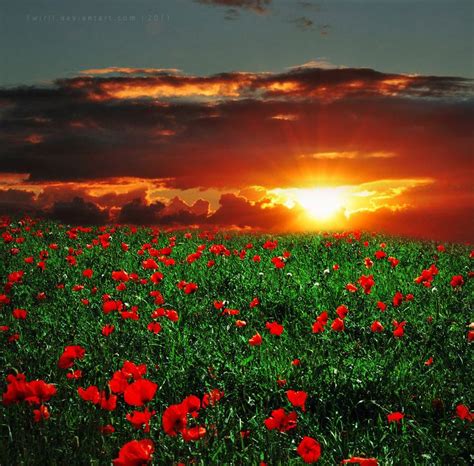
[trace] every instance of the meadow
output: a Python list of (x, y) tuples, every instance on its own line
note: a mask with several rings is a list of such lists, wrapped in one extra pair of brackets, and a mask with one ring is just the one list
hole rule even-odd
[(1, 225), (0, 298), (0, 465), (119, 465), (163, 464), (248, 465), (358, 464), (365, 465), (472, 465), (473, 409), (473, 249), (468, 245), (424, 242), (357, 232), (334, 234), (264, 235), (195, 230), (169, 231), (148, 227), (70, 227), (51, 222), (22, 221), (10, 224), (8, 220)]

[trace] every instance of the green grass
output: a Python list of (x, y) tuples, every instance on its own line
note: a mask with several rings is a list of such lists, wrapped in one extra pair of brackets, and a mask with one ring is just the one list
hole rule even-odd
[[(472, 346), (467, 339), (467, 325), (473, 320), (470, 248), (447, 244), (445, 252), (438, 252), (435, 243), (423, 243), (402, 239), (365, 235), (359, 240), (318, 235), (273, 236), (279, 242), (274, 252), (261, 247), (269, 236), (219, 235), (212, 241), (178, 232), (157, 234), (155, 245), (151, 228), (139, 228), (134, 234), (126, 227), (114, 230), (109, 248), (87, 246), (102, 232), (78, 233), (78, 239), (69, 239), (66, 228), (53, 223), (39, 223), (12, 233), (14, 237), (25, 237), (23, 244), (1, 242), (0, 276), (4, 285), (11, 271), (24, 270), (24, 278), (8, 294), (12, 302), (0, 306), (0, 324), (11, 328), (0, 334), (0, 393), (6, 392), (6, 374), (23, 372), (28, 380), (41, 379), (56, 385), (57, 393), (47, 404), (52, 417), (40, 423), (33, 422), (33, 406), (23, 403), (0, 407), (0, 465), (110, 464), (123, 444), (133, 439), (151, 438), (155, 442), (154, 464), (192, 463), (203, 464), (304, 464), (295, 449), (304, 435), (313, 437), (323, 446), (319, 464), (333, 465), (350, 456), (376, 457), (381, 465), (472, 465), (472, 423), (454, 416), (458, 403), (473, 407)], [(97, 385), (101, 390), (126, 360), (148, 365), (146, 378), (158, 384), (156, 395), (148, 406), (156, 411), (149, 434), (134, 429), (124, 416), (133, 410), (120, 395), (116, 410), (109, 412), (81, 400), (76, 388)], [(186, 444), (181, 437), (168, 437), (162, 429), (161, 416), (165, 409), (192, 394), (201, 397), (215, 387), (226, 393), (216, 406), (201, 410), (197, 421), (208, 429), (204, 439)], [(177, 265), (159, 267), (165, 279), (158, 285), (128, 281), (126, 291), (117, 291), (111, 272), (122, 269), (146, 279), (153, 273), (140, 265), (149, 256), (136, 253), (146, 242), (159, 249), (169, 245), (169, 236), (177, 236), (172, 255)], [(82, 380), (67, 380), (66, 371), (56, 365), (66, 345), (82, 345), (87, 355), (73, 366), (84, 371)], [(298, 411), (298, 427), (286, 433), (268, 431), (262, 422), (279, 407)], [(159, 318), (163, 330), (156, 335), (147, 330), (151, 312), (158, 307), (148, 293), (160, 289), (165, 299), (164, 308), (179, 312), (178, 323)], [(102, 293), (139, 308), (140, 320), (123, 320), (118, 312), (102, 313)], [(370, 294), (348, 292), (344, 286), (372, 273), (376, 282)], [(306, 413), (291, 406), (285, 394), (290, 389), (308, 392)], [(239, 252), (252, 242), (245, 258), (216, 256), (208, 248), (219, 243)], [(335, 332), (329, 327), (340, 304), (349, 306), (344, 332)], [(413, 280), (432, 263), (440, 269), (429, 289)], [(323, 309), (329, 312), (329, 321), (323, 334), (312, 334), (312, 324)], [(222, 315), (213, 307), (214, 300), (225, 300), (228, 308), (241, 310), (238, 316)], [(376, 260), (374, 255), (384, 241), (386, 254), (401, 260), (393, 269), (386, 259)], [(405, 335), (399, 340), (392, 335), (392, 320), (406, 320)], [(269, 320), (281, 323), (285, 330), (280, 337), (270, 335), (264, 324)], [(198, 291), (187, 296), (176, 285), (181, 280), (198, 283)], [(270, 260), (286, 251), (292, 252), (283, 269), (277, 270)], [(394, 308), (391, 300), (396, 290), (415, 297)], [(75, 267), (66, 263), (67, 247), (82, 250)], [(399, 425), (387, 423), (387, 414), (399, 410), (406, 415)], [(201, 243), (206, 245), (201, 258), (190, 264), (185, 260)], [(117, 429), (110, 437), (99, 434), (98, 426), (111, 423)], [(263, 336), (263, 345), (252, 348), (247, 340), (258, 331)], [(15, 320), (10, 313), (16, 308), (28, 309), (27, 320)], [(49, 252), (44, 272), (36, 266), (41, 249)], [(455, 290), (450, 284), (452, 275), (463, 275), (465, 285)], [(373, 320), (380, 320), (386, 331), (376, 334), (369, 330)], [(101, 334), (102, 326), (110, 322), (117, 328), (108, 338)], [(95, 270), (91, 280), (81, 276), (86, 267)], [(369, 271), (364, 264), (364, 257), (371, 257), (375, 264)], [(375, 306), (379, 299), (389, 305), (384, 313)], [(256, 296), (262, 303), (251, 310), (248, 304)], [(236, 318), (247, 322), (246, 328), (235, 327)], [(9, 343), (7, 338), (16, 331), (20, 340)], [(71, 290), (74, 284), (86, 285), (80, 293)], [(41, 302), (35, 296), (43, 290), (48, 297)], [(250, 429), (250, 437), (242, 439), (239, 432)], [(33, 265), (23, 262), (28, 255), (35, 258)], [(278, 387), (277, 378), (286, 379), (287, 385)], [(122, 241), (131, 246), (126, 253), (121, 248)], [(262, 257), (259, 264), (251, 259), (256, 253)], [(58, 250), (48, 249), (51, 242), (60, 245)], [(15, 246), (21, 250), (16, 256), (9, 252)], [(294, 358), (302, 360), (300, 366), (291, 365)], [(210, 259), (217, 261), (213, 268), (206, 267)], [(430, 356), (435, 361), (428, 367), (424, 363)], [(89, 299), (90, 305), (81, 304), (81, 298)], [(43, 230), (42, 238), (34, 233)]]

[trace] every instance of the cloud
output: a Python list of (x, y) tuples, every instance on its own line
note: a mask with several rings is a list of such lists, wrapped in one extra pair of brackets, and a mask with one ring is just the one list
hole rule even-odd
[(62, 223), (78, 225), (98, 225), (103, 224), (109, 221), (109, 214), (108, 210), (99, 208), (98, 206), (91, 202), (87, 202), (83, 199), (79, 197), (75, 197), (72, 201), (68, 202), (58, 201), (54, 203), (49, 214), (51, 218), (61, 221)]
[[(288, 208), (280, 202), (265, 201), (271, 190), (325, 186), (360, 186), (357, 208), (361, 217), (389, 205), (414, 206), (428, 212), (435, 198), (439, 214), (448, 216), (443, 208), (460, 202), (469, 211), (472, 207), (472, 163), (474, 104), (472, 80), (455, 77), (419, 76), (385, 73), (370, 69), (338, 68), (320, 61), (312, 62), (277, 73), (234, 72), (203, 76), (191, 76), (172, 70), (126, 68), (113, 67), (102, 70), (87, 70), (84, 75), (58, 80), (47, 86), (0, 88), (0, 145), (0, 209), (38, 210), (67, 219), (66, 210), (77, 209), (83, 220), (90, 214), (94, 222), (122, 217), (123, 222), (151, 219), (162, 224), (203, 223), (275, 228), (287, 221), (294, 228), (301, 213)], [(405, 186), (401, 180), (433, 179), (430, 187), (411, 186), (398, 195), (395, 190)], [(385, 188), (372, 184), (390, 181), (385, 200), (379, 199)]]

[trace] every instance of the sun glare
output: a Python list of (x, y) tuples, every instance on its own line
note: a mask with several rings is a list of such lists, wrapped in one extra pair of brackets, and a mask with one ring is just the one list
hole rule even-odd
[(327, 220), (340, 210), (343, 205), (343, 199), (341, 190), (336, 188), (317, 188), (315, 189), (302, 189), (296, 196), (296, 200), (307, 212), (312, 217), (319, 220)]
[(292, 207), (298, 205), (304, 209), (309, 217), (319, 221), (328, 221), (345, 206), (346, 197), (344, 188), (316, 188), (304, 189), (297, 188), (293, 189), (279, 190), (279, 194), (286, 198), (285, 206)]

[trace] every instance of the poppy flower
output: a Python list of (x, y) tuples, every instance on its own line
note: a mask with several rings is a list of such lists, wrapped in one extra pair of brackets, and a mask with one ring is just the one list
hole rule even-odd
[(456, 414), (460, 419), (468, 421), (468, 422), (472, 422), (474, 419), (474, 412), (470, 412), (469, 408), (466, 405), (460, 404), (456, 406)]
[(114, 332), (115, 328), (115, 326), (111, 324), (107, 324), (102, 328), (101, 332), (103, 336), (108, 336)]
[(15, 319), (22, 320), (26, 319), (27, 315), (27, 311), (23, 309), (15, 309), (14, 311), (13, 309), (12, 315)]
[(82, 346), (74, 345), (72, 346), (66, 346), (63, 352), (58, 361), (58, 367), (62, 369), (66, 369), (73, 366), (76, 359), (82, 359), (85, 354), (85, 350)]
[(373, 322), (371, 326), (371, 331), (374, 333), (378, 333), (383, 332), (384, 328), (382, 324), (378, 321), (377, 320)]
[(224, 392), (220, 390), (215, 388), (216, 389), (213, 389), (208, 393), (203, 396), (202, 405), (205, 408), (210, 405), (210, 406), (214, 406), (218, 401), (224, 397)]
[(392, 268), (394, 268), (398, 265), (400, 261), (397, 258), (393, 257), (388, 257), (388, 259), (387, 259), (390, 264)]
[(50, 418), (50, 414), (48, 409), (46, 406), (42, 405), (37, 409), (33, 409), (33, 418), (34, 422), (38, 423), (42, 421), (43, 420), (47, 420)]
[(253, 261), (253, 262), (257, 263), (261, 262), (261, 257), (258, 255), (254, 255), (252, 259)]
[(380, 301), (378, 301), (377, 304), (378, 309), (380, 309), (383, 313), (386, 310), (387, 306), (386, 304)]
[(274, 265), (276, 269), (283, 269), (285, 266), (285, 261), (283, 260), (279, 257), (275, 257), (271, 259), (271, 261)]
[(75, 370), (71, 372), (68, 372), (66, 375), (66, 377), (69, 379), (77, 379), (81, 378), (83, 374), (81, 370)]
[(405, 416), (403, 413), (399, 412), (392, 412), (387, 415), (387, 421), (390, 423), (400, 423), (400, 422)]
[(127, 404), (134, 406), (142, 406), (146, 403), (150, 401), (155, 395), (157, 388), (157, 384), (145, 379), (140, 379), (127, 386), (124, 392), (124, 399)]
[(158, 264), (157, 263), (154, 259), (150, 258), (148, 259), (147, 259), (142, 262), (142, 266), (145, 270), (152, 269), (156, 269), (158, 268)]
[(332, 330), (339, 332), (344, 331), (345, 327), (344, 322), (341, 318), (337, 318), (332, 322), (331, 326)]
[(403, 301), (403, 295), (401, 292), (397, 291), (394, 296), (392, 300), (392, 303), (394, 307), (399, 307)]
[(99, 427), (99, 431), (104, 435), (110, 435), (115, 432), (115, 428), (110, 424), (106, 424), (108, 425), (101, 426)]
[(426, 366), (428, 366), (432, 365), (433, 361), (433, 357), (430, 357), (429, 359), (424, 362), (425, 367)]
[(206, 429), (202, 426), (195, 426), (197, 427), (187, 428), (183, 428), (181, 431), (182, 437), (185, 442), (193, 441), (197, 441), (206, 435)]
[(253, 298), (249, 305), (250, 308), (253, 308), (259, 305), (260, 303), (260, 301), (258, 297), (254, 297), (256, 298)]
[(187, 283), (184, 287), (184, 293), (187, 294), (191, 294), (198, 290), (198, 285), (195, 283)]
[(263, 340), (260, 334), (258, 332), (253, 336), (252, 336), (248, 341), (251, 346), (257, 346), (261, 345)]
[(157, 334), (161, 331), (162, 327), (160, 323), (156, 322), (152, 322), (148, 324), (147, 327), (148, 330), (156, 335)]
[(303, 413), (305, 410), (305, 405), (307, 398), (307, 393), (304, 391), (300, 391), (288, 390), (286, 393), (288, 399), (293, 406), (302, 408)]
[(177, 312), (174, 310), (169, 310), (165, 312), (165, 316), (171, 321), (173, 322), (177, 322), (179, 320), (179, 316)]
[(148, 463), (152, 460), (152, 455), (154, 451), (154, 443), (148, 439), (142, 440), (133, 440), (123, 445), (119, 452), (118, 458), (113, 460), (113, 466), (141, 466)]
[(393, 334), (396, 338), (400, 338), (404, 336), (404, 328), (406, 324), (406, 321), (398, 322), (395, 320), (393, 320), (392, 325), (396, 328), (393, 330)]
[(374, 458), (352, 457), (344, 460), (340, 463), (343, 464), (349, 464), (347, 463), (354, 464), (358, 464), (361, 466), (378, 466), (378, 459)]
[(168, 435), (174, 437), (184, 429), (187, 425), (187, 412), (186, 407), (181, 404), (175, 404), (166, 408), (162, 416), (162, 423), (164, 432)]
[(147, 407), (144, 411), (134, 411), (130, 414), (129, 412), (126, 416), (126, 419), (132, 424), (135, 429), (143, 429), (144, 432), (147, 433), (150, 431), (150, 427), (149, 423), (151, 418), (155, 413), (155, 411), (149, 411)]
[(83, 270), (82, 275), (86, 278), (90, 278), (88, 279), (92, 278), (93, 274), (93, 270), (91, 269), (87, 269)]
[(297, 452), (303, 460), (307, 464), (314, 463), (318, 461), (321, 455), (321, 447), (319, 443), (314, 439), (312, 437), (304, 436), (302, 440), (299, 444), (297, 448)]
[(375, 281), (372, 274), (367, 276), (363, 275), (358, 279), (358, 282), (363, 289), (365, 294), (370, 294), (372, 288), (375, 284)]
[(354, 284), (350, 283), (346, 285), (345, 289), (350, 292), (355, 293), (357, 290), (357, 288)]
[(284, 329), (283, 325), (280, 324), (276, 322), (267, 322), (266, 324), (266, 328), (269, 330), (270, 334), (274, 335), (279, 336), (283, 333)]
[(281, 432), (286, 432), (297, 427), (297, 413), (294, 411), (287, 414), (283, 408), (279, 408), (281, 409), (273, 410), (270, 417), (264, 420), (264, 424), (268, 430), (278, 430)]
[(364, 263), (365, 267), (369, 269), (370, 268), (373, 266), (373, 261), (369, 258), (368, 257), (364, 259)]
[(349, 311), (349, 309), (344, 305), (340, 305), (336, 310), (336, 312), (338, 316), (340, 319), (344, 319), (348, 313)]
[(458, 288), (462, 286), (464, 284), (464, 280), (462, 275), (457, 275), (453, 276), (450, 282), (450, 285), (454, 288)]
[(99, 391), (97, 387), (92, 385), (85, 389), (81, 387), (77, 389), (78, 395), (85, 401), (86, 401), (90, 402), (94, 404), (98, 404), (100, 401), (100, 395)]
[(375, 252), (375, 258), (379, 260), (384, 258), (388, 255), (383, 251), (379, 250)]
[(238, 327), (240, 328), (243, 327), (244, 327), (248, 324), (245, 321), (241, 320), (236, 320), (235, 324), (237, 328)]

